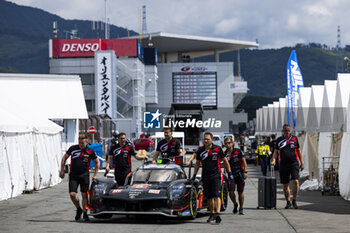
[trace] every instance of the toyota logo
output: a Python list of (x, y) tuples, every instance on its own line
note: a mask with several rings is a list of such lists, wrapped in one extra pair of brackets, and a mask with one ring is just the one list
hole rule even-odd
[(192, 68), (187, 66), (182, 68), (181, 67), (181, 71), (186, 72), (190, 70)]

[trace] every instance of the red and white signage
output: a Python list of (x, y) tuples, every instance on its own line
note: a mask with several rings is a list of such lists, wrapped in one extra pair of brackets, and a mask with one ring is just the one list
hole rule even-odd
[(137, 39), (54, 39), (49, 41), (49, 57), (52, 58), (77, 57), (94, 57), (94, 52), (98, 51), (109, 50), (114, 50), (117, 57), (118, 56), (128, 56), (137, 57), (139, 54), (139, 49), (138, 51), (139, 44)]
[(55, 39), (51, 41), (50, 46), (50, 57), (92, 57), (94, 56), (94, 52), (100, 50), (104, 50), (103, 44), (101, 39)]
[(185, 72), (192, 73), (196, 73), (211, 72), (215, 72), (217, 71), (217, 67), (215, 66), (200, 66), (196, 65), (196, 66), (191, 65), (185, 66), (181, 65), (183, 66), (173, 66), (173, 70), (171, 71), (178, 73), (187, 73)]
[(90, 126), (88, 130), (88, 133), (93, 134), (97, 133), (96, 132), (96, 130), (94, 126)]

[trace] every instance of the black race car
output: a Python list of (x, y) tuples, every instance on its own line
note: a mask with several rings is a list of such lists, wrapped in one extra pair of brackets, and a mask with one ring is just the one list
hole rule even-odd
[[(195, 218), (199, 209), (207, 208), (207, 202), (203, 194), (200, 176), (193, 183), (189, 180), (181, 166), (167, 161), (167, 164), (157, 164), (147, 163), (139, 167), (127, 177), (124, 185), (118, 186), (113, 179), (107, 178), (97, 179), (97, 181), (93, 182), (89, 191), (89, 199), (87, 207), (90, 209), (90, 216), (97, 218), (109, 218), (113, 215), (144, 215), (148, 214), (157, 215), (162, 215), (170, 217), (186, 217)], [(226, 210), (228, 193), (227, 184), (227, 178), (224, 174), (221, 190), (222, 211)]]

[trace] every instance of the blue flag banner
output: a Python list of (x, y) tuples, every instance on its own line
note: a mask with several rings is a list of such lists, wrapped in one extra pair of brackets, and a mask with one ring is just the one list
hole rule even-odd
[(289, 58), (287, 68), (287, 108), (288, 120), (288, 124), (291, 124), (291, 117), (293, 121), (293, 128), (295, 128), (296, 122), (296, 110), (298, 106), (299, 100), (299, 88), (304, 86), (303, 78), (298, 64), (295, 50), (293, 50)]

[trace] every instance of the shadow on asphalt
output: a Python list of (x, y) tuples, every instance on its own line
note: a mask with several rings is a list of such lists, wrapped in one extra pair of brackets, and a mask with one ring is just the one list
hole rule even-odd
[(163, 225), (176, 224), (184, 224), (188, 222), (195, 223), (203, 223), (208, 224), (206, 223), (206, 219), (205, 217), (209, 215), (206, 213), (198, 213), (196, 219), (192, 220), (187, 218), (173, 218), (161, 216), (143, 215), (136, 215), (132, 216), (119, 215), (121, 216), (116, 215), (114, 216), (110, 219), (98, 219), (91, 217), (90, 218), (90, 223), (94, 223), (115, 224), (115, 223), (122, 224), (128, 224), (132, 223), (144, 225), (155, 224), (159, 225), (165, 224)]
[(346, 215), (350, 214), (350, 202), (343, 199), (339, 196), (322, 196), (320, 191), (300, 191), (299, 194), (298, 201), (300, 202), (304, 202), (307, 204), (299, 205), (299, 209), (305, 210), (308, 211), (314, 211), (328, 213), (344, 215)]
[(39, 220), (41, 219), (37, 219), (33, 220), (26, 220), (29, 222), (43, 223), (50, 222), (75, 222), (74, 220), (70, 220), (56, 219), (51, 219), (49, 220), (45, 219)]

